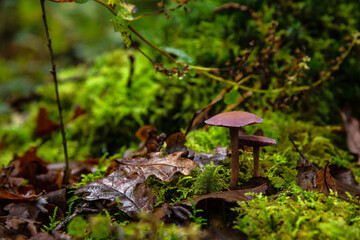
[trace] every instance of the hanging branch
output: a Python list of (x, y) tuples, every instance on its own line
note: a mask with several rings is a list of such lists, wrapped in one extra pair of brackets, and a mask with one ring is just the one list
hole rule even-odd
[(67, 147), (65, 133), (63, 120), (62, 113), (62, 108), (61, 104), (58, 90), (58, 86), (56, 72), (56, 68), (54, 54), (52, 48), (51, 39), (49, 33), (46, 17), (45, 8), (44, 4), (45, 0), (40, 0), (42, 11), (42, 16), (45, 28), (46, 35), (48, 43), (48, 47), (50, 55), (51, 62), (52, 68), (50, 72), (53, 78), (54, 83), (55, 87), (56, 98), (58, 107), (60, 122), (60, 129), (62, 137), (62, 142), (64, 151), (65, 159), (65, 169), (63, 183), (65, 184), (69, 184), (69, 163), (67, 151)]
[[(353, 36), (353, 40), (347, 50), (339, 57), (335, 66), (331, 67), (331, 69), (323, 74), (317, 81), (311, 84), (295, 87), (282, 87), (269, 90), (270, 89), (260, 89), (243, 86), (241, 82), (236, 83), (230, 80), (227, 80), (222, 77), (209, 73), (212, 72), (226, 71), (231, 68), (211, 68), (196, 66), (189, 65), (187, 66), (194, 70), (199, 74), (204, 75), (216, 81), (239, 87), (244, 90), (259, 93), (278, 93), (283, 92), (292, 93), (310, 90), (323, 82), (327, 81), (330, 77), (333, 72), (337, 70), (347, 56), (355, 45), (359, 44), (359, 40), (360, 34), (356, 32)], [(183, 66), (187, 64), (179, 62), (168, 53), (162, 49), (153, 44), (149, 41), (143, 36), (135, 30), (132, 26), (128, 25), (129, 30), (131, 31), (149, 46), (157, 51), (174, 63)], [(230, 8), (238, 9), (242, 11), (247, 11), (256, 21), (259, 26), (264, 26), (260, 19), (258, 15), (251, 9), (245, 6), (232, 3), (231, 3), (222, 6), (214, 10), (217, 12)], [(118, 16), (116, 10), (103, 0), (93, 0), (104, 6), (109, 10), (116, 16)], [(163, 10), (152, 13), (143, 15), (142, 15), (132, 20), (133, 21), (138, 20), (144, 17), (163, 13)], [(141, 50), (141, 53), (153, 62), (150, 57), (146, 55)], [(170, 9), (164, 11), (172, 11), (178, 9), (176, 8)]]

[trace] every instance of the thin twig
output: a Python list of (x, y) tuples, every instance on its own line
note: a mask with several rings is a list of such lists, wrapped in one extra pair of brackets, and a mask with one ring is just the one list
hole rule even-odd
[(178, 9), (184, 5), (182, 5), (181, 4), (173, 8), (168, 9), (164, 9), (160, 10), (154, 12), (141, 15), (134, 18), (129, 21), (135, 21), (145, 17), (155, 15), (164, 13), (172, 11), (176, 11), (174, 10)]
[(297, 145), (295, 143), (291, 136), (289, 135), (288, 137), (290, 141), (291, 141), (294, 146), (296, 150), (301, 156), (302, 157), (306, 159), (307, 159), (304, 155), (299, 149)]
[(62, 108), (59, 95), (58, 89), (58, 85), (56, 71), (55, 59), (53, 51), (47, 23), (46, 16), (44, 0), (40, 0), (42, 11), (42, 16), (45, 28), (46, 35), (48, 43), (47, 45), (49, 50), (52, 68), (50, 72), (53, 78), (55, 89), (56, 98), (58, 107), (60, 122), (60, 129), (62, 137), (62, 142), (64, 151), (65, 161), (65, 169), (63, 182), (65, 185), (70, 183), (69, 182), (69, 162), (68, 158), (67, 149), (66, 139), (63, 120), (62, 113)]
[(129, 24), (128, 28), (136, 35), (147, 44), (151, 47), (159, 52), (165, 56), (170, 60), (175, 63), (177, 62), (175, 58), (173, 58), (170, 54), (158, 47), (154, 45), (141, 35), (131, 26)]
[(117, 14), (113, 7), (112, 7), (108, 4), (105, 2), (101, 0), (94, 0), (105, 7), (110, 11), (116, 16), (117, 16)]

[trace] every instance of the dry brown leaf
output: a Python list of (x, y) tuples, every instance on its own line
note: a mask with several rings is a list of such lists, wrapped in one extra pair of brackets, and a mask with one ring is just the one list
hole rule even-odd
[(137, 130), (136, 135), (137, 138), (144, 142), (151, 136), (156, 135), (157, 130), (155, 126), (151, 125), (145, 125), (143, 126)]
[[(11, 230), (28, 238), (40, 232), (40, 228), (44, 225), (48, 225), (50, 223), (49, 214), (51, 217), (54, 213), (55, 205), (48, 203), (45, 198), (39, 197), (31, 201), (7, 204), (3, 209), (9, 213), (5, 217), (6, 221), (5, 223), (6, 228)], [(55, 221), (62, 219), (64, 216), (61, 210), (59, 208), (56, 213)]]
[(153, 196), (148, 188), (143, 184), (146, 179), (142, 172), (137, 172), (135, 168), (123, 166), (125, 167), (112, 173), (109, 176), (86, 185), (79, 188), (75, 191), (75, 194), (85, 193), (82, 198), (89, 201), (93, 201), (103, 199), (109, 200), (113, 203), (119, 202), (119, 209), (123, 211), (133, 218), (140, 211), (149, 212), (153, 212)]
[(316, 188), (316, 178), (318, 170), (308, 159), (302, 156), (301, 157), (297, 163), (296, 170), (297, 168), (298, 173), (296, 177), (296, 182), (298, 186), (304, 190), (309, 190), (307, 191), (315, 190)]
[(330, 169), (327, 164), (324, 169), (319, 170), (316, 174), (317, 175), (316, 182), (317, 190), (325, 194), (325, 195), (329, 195), (331, 189), (334, 192), (338, 191), (337, 190), (337, 186), (335, 180), (330, 174)]
[(179, 172), (185, 175), (189, 175), (192, 169), (196, 167), (195, 162), (189, 159), (185, 158), (181, 158), (182, 152), (178, 152), (162, 156), (163, 152), (157, 152), (150, 155), (150, 159), (146, 158), (124, 159), (118, 161), (120, 169), (122, 166), (130, 166), (136, 169), (140, 169), (143, 173), (146, 179), (147, 178), (152, 175), (154, 175), (163, 181), (168, 182), (172, 180), (175, 173)]
[[(208, 194), (193, 198), (192, 199), (192, 200), (196, 206), (200, 201), (210, 199), (220, 199), (227, 202), (247, 201), (253, 199), (254, 197), (250, 195), (246, 195), (246, 193), (255, 193), (259, 194), (260, 193), (265, 194), (267, 189), (268, 189), (268, 185), (265, 183), (257, 187), (248, 189), (234, 190), (230, 191), (218, 192)], [(187, 206), (191, 206), (191, 202), (189, 200), (185, 200), (178, 203), (180, 204), (187, 205)]]
[(37, 119), (36, 132), (37, 136), (42, 137), (46, 137), (50, 135), (53, 131), (58, 129), (59, 128), (59, 124), (55, 123), (49, 118), (47, 110), (45, 108), (41, 107), (38, 114)]
[(357, 155), (357, 164), (360, 165), (360, 132), (359, 121), (355, 118), (351, 116), (351, 109), (348, 107), (346, 107), (342, 110), (340, 110), (340, 114), (344, 124), (345, 129), (347, 136), (347, 144), (350, 152)]
[(195, 163), (192, 160), (184, 158), (180, 158), (181, 152), (177, 153), (161, 156), (162, 153), (154, 153), (150, 155), (150, 159), (146, 158), (125, 159), (117, 160), (119, 165), (117, 170), (113, 172), (108, 176), (104, 178), (83, 186), (76, 190), (75, 194), (85, 193), (82, 198), (89, 201), (93, 201), (103, 199), (110, 200), (113, 204), (118, 202), (120, 210), (125, 211), (130, 217), (135, 217), (139, 211), (152, 212), (153, 210), (153, 195), (150, 190), (144, 183), (149, 176), (154, 175), (164, 181), (168, 182), (172, 180), (175, 173), (180, 172), (186, 175), (190, 174), (191, 170), (196, 167)]
[(36, 192), (40, 192), (44, 190), (48, 192), (59, 189), (56, 181), (59, 175), (54, 171), (48, 171), (46, 162), (37, 156), (37, 147), (29, 147), (31, 148), (21, 156), (14, 155), (14, 159), (13, 162), (15, 167), (10, 176), (13, 177), (21, 177), (29, 180), (29, 184), (35, 186)]
[(165, 151), (170, 153), (179, 152), (179, 151), (183, 152), (187, 151), (187, 149), (184, 144), (186, 143), (186, 141), (185, 134), (180, 132), (172, 134), (166, 139), (166, 147)]
[(8, 191), (4, 189), (0, 188), (0, 201), (13, 201), (11, 202), (18, 201), (30, 201), (40, 196), (37, 195), (25, 196), (23, 196), (19, 194), (11, 193)]

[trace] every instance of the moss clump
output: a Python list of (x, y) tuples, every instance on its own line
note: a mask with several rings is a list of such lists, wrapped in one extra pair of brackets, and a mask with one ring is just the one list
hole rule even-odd
[(119, 223), (111, 220), (108, 216), (98, 215), (90, 216), (88, 220), (80, 216), (75, 217), (69, 224), (67, 228), (67, 232), (76, 239), (140, 239), (171, 239), (175, 240), (186, 239), (199, 239), (201, 234), (200, 228), (197, 224), (192, 224), (186, 227), (181, 227), (174, 225), (167, 225), (159, 220), (150, 215), (141, 213), (139, 216), (142, 221), (130, 223), (128, 221)]
[(205, 194), (215, 192), (219, 192), (227, 187), (227, 185), (225, 181), (225, 177), (220, 173), (223, 172), (223, 166), (220, 165), (216, 167), (212, 161), (210, 164), (206, 165), (201, 169), (201, 173), (199, 175), (196, 179), (194, 186), (195, 194), (200, 194), (198, 195)]
[(360, 209), (359, 205), (352, 202), (345, 201), (334, 196), (326, 196), (320, 193), (303, 191), (298, 186), (294, 186), (289, 190), (275, 197), (268, 197), (260, 195), (256, 195), (254, 200), (246, 202), (239, 202), (239, 206), (233, 209), (238, 215), (234, 228), (243, 231), (248, 235), (250, 239), (347, 239), (360, 239), (360, 233), (358, 230), (360, 226), (360, 220), (358, 213)]

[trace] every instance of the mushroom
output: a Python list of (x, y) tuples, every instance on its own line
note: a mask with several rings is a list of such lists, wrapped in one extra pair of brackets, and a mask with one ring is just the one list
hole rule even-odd
[(229, 128), (230, 135), (231, 151), (231, 173), (230, 184), (229, 189), (231, 190), (236, 189), (238, 183), (239, 175), (239, 136), (238, 132), (239, 128), (248, 125), (252, 124), (261, 123), (263, 119), (254, 114), (248, 112), (238, 111), (233, 111), (231, 112), (227, 112), (218, 114), (214, 116), (209, 119), (205, 120), (205, 123), (210, 125), (226, 127)]
[(240, 144), (253, 148), (254, 170), (254, 177), (260, 177), (259, 160), (259, 148), (261, 147), (268, 146), (276, 144), (276, 140), (267, 137), (261, 136), (251, 135), (253, 136), (246, 135), (244, 136), (240, 136), (238, 137), (239, 141), (239, 145)]

